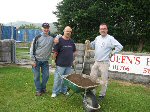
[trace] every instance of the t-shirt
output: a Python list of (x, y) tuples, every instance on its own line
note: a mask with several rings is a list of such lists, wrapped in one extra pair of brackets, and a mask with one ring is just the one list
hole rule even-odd
[(73, 54), (76, 50), (75, 44), (74, 43), (72, 39), (66, 40), (61, 37), (60, 39), (59, 37), (59, 43), (54, 46), (54, 52), (57, 52), (58, 54), (56, 58), (56, 65), (59, 66), (64, 67), (68, 67), (72, 66), (73, 58)]

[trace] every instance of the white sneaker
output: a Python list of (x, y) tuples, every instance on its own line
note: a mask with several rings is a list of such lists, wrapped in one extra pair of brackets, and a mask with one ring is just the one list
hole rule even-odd
[(54, 94), (56, 93), (52, 93), (51, 97), (54, 98), (58, 95)]
[(66, 96), (70, 95), (69, 94), (69, 92), (65, 93)]
[(96, 94), (96, 89), (93, 89), (92, 91), (95, 96)]

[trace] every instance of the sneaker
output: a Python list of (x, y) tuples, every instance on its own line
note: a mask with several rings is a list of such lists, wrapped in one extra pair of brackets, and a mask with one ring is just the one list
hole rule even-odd
[(69, 92), (65, 92), (67, 93), (62, 93), (67, 96), (69, 95)]
[(56, 93), (52, 93), (51, 97), (54, 98), (58, 95), (54, 94)]
[(97, 98), (101, 101), (106, 97), (104, 96), (100, 96)]
[(96, 94), (96, 89), (93, 89), (92, 91), (95, 96)]
[(43, 94), (40, 92), (36, 92), (35, 96), (41, 96)]

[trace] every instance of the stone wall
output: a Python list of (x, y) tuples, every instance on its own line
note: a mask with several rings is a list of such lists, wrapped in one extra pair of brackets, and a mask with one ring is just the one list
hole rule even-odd
[(83, 68), (84, 64), (83, 66), (85, 52), (85, 44), (77, 43), (76, 44), (77, 53), (75, 54), (77, 54), (75, 58), (75, 64), (74, 68), (76, 73), (81, 74), (83, 70), (84, 66)]
[(16, 44), (15, 40), (9, 39), (3, 39), (5, 40), (0, 40), (0, 62), (11, 63), (15, 63), (16, 57)]

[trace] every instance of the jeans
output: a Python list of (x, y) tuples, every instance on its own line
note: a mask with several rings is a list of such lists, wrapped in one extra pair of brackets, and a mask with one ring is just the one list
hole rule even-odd
[(64, 95), (67, 91), (67, 85), (66, 87), (63, 83), (63, 79), (59, 76), (61, 75), (63, 78), (63, 76), (71, 73), (71, 67), (63, 67), (57, 66), (56, 69), (54, 76), (54, 82), (53, 89), (52, 93), (57, 95), (57, 93), (58, 95), (61, 91)]
[[(36, 92), (41, 92), (46, 90), (46, 85), (48, 81), (49, 77), (49, 66), (48, 61), (36, 61), (36, 67), (32, 67), (32, 70), (34, 74), (34, 81), (36, 89)], [(42, 81), (40, 81), (40, 71), (42, 74)]]

